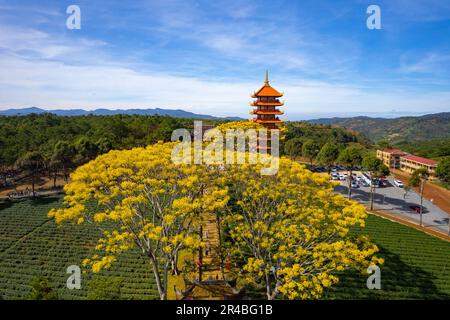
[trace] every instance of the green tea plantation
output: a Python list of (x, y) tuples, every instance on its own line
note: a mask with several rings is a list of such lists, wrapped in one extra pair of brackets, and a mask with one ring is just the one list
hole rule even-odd
[[(92, 255), (98, 231), (94, 227), (69, 225), (57, 226), (54, 221), (47, 217), (48, 209), (62, 205), (62, 196), (52, 196), (29, 200), (0, 202), (0, 297), (4, 299), (28, 299), (32, 280), (40, 275), (48, 278), (52, 286), (56, 291), (59, 299), (86, 299), (89, 285), (93, 276), (89, 271), (82, 274), (82, 289), (68, 290), (65, 283), (70, 274), (65, 274), (69, 265), (80, 265), (83, 259)], [(327, 292), (323, 299), (450, 299), (450, 243), (435, 238), (405, 226), (374, 216), (369, 216), (366, 228), (352, 231), (367, 234), (380, 248), (379, 256), (386, 261), (381, 267), (381, 290), (369, 290), (366, 286), (367, 275), (352, 270), (340, 275), (340, 283)], [(149, 264), (141, 258), (138, 252), (130, 252), (120, 257), (110, 270), (103, 271), (97, 277), (116, 277), (122, 280), (120, 298), (125, 299), (158, 299), (158, 295)], [(247, 295), (258, 297), (251, 289)]]

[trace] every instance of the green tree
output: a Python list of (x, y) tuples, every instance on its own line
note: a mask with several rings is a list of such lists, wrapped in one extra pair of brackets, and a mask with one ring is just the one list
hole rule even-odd
[(5, 158), (1, 149), (1, 144), (0, 147), (0, 176), (2, 179), (3, 185), (6, 186), (7, 182), (7, 178), (8, 166)]
[(411, 190), (411, 187), (409, 185), (405, 185), (404, 188), (404, 193), (403, 197), (405, 200), (408, 194)]
[(93, 159), (98, 155), (99, 151), (97, 145), (89, 140), (88, 138), (83, 136), (76, 141), (74, 145), (76, 152), (76, 156), (75, 160), (76, 164), (80, 165), (89, 161)]
[(293, 160), (297, 157), (302, 155), (302, 150), (303, 140), (300, 138), (295, 138), (288, 140), (285, 144), (285, 154), (287, 155)]
[(348, 198), (351, 199), (351, 186), (352, 172), (354, 167), (360, 165), (363, 157), (364, 149), (361, 145), (350, 145), (341, 151), (338, 158), (338, 162), (346, 166), (348, 171), (348, 175), (347, 179), (348, 185)]
[(57, 295), (49, 283), (48, 279), (44, 277), (37, 277), (32, 280), (31, 286), (30, 297), (31, 300), (55, 300), (58, 298)]
[(112, 149), (113, 149), (113, 144), (111, 140), (107, 137), (103, 137), (98, 140), (97, 139), (96, 146), (99, 154), (101, 154), (106, 153)]
[[(52, 158), (52, 165), (56, 168), (61, 168), (63, 172), (64, 179), (67, 183), (69, 169), (74, 166), (74, 158), (76, 153), (75, 149), (69, 142), (65, 141), (58, 141), (55, 146)], [(57, 170), (55, 170), (54, 183), (56, 183)]]
[(376, 144), (377, 148), (380, 149), (392, 149), (392, 145), (389, 141), (385, 140), (379, 140)]
[(328, 166), (328, 171), (330, 174), (331, 168), (331, 166), (335, 164), (339, 155), (339, 149), (337, 145), (333, 143), (329, 142), (325, 144), (324, 144), (317, 156), (317, 160), (320, 164)]
[(419, 187), (420, 199), (420, 226), (422, 226), (423, 204), (423, 196), (424, 192), (425, 184), (429, 177), (429, 173), (427, 169), (423, 168), (419, 168), (419, 169), (414, 170), (409, 179), (409, 184), (414, 187)]
[(447, 183), (449, 183), (450, 181), (450, 156), (447, 156), (440, 160), (440, 161), (436, 169), (436, 173), (435, 173), (438, 178)]
[(27, 153), (18, 160), (17, 165), (20, 169), (31, 176), (32, 189), (33, 197), (35, 194), (35, 185), (43, 167), (43, 158), (39, 151), (33, 151)]
[(121, 289), (123, 281), (121, 278), (113, 277), (115, 278), (96, 277), (89, 282), (88, 288), (89, 288), (87, 296), (87, 300), (117, 300), (121, 299)]
[(373, 210), (374, 206), (375, 186), (375, 179), (379, 179), (380, 177), (389, 175), (389, 167), (385, 166), (382, 160), (378, 159), (374, 154), (370, 153), (363, 158), (362, 163), (362, 167), (369, 173), (371, 182), (370, 187), (370, 210)]
[(308, 139), (303, 143), (302, 150), (302, 154), (305, 158), (309, 159), (311, 166), (313, 163), (313, 161), (319, 152), (320, 148), (317, 143), (313, 140), (312, 139)]

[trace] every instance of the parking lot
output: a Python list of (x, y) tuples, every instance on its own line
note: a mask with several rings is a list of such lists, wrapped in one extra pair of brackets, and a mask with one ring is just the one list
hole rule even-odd
[[(412, 190), (405, 195), (405, 189), (395, 186), (393, 177), (387, 177), (385, 180), (385, 186), (381, 187), (375, 188), (374, 209), (383, 211), (390, 214), (398, 215), (399, 218), (402, 218), (414, 223), (419, 224), (420, 218), (420, 214), (417, 212), (420, 205), (420, 195)], [(449, 215), (431, 202), (425, 198), (423, 201), (423, 226), (448, 234), (449, 230)], [(352, 188), (352, 199), (368, 206), (370, 205), (370, 186), (358, 183), (358, 187)], [(348, 195), (348, 186), (347, 181), (339, 181), (340, 185), (335, 188), (336, 191), (346, 196)], [(361, 172), (356, 172), (357, 176), (361, 176)], [(344, 172), (338, 172), (341, 174)]]

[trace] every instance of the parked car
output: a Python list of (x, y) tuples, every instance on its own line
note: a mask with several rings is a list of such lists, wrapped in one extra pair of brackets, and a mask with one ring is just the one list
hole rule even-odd
[(395, 179), (394, 181), (394, 185), (400, 188), (403, 188), (404, 187), (403, 183), (399, 180)]
[(358, 188), (359, 186), (357, 182), (356, 181), (352, 181), (351, 184), (351, 188)]

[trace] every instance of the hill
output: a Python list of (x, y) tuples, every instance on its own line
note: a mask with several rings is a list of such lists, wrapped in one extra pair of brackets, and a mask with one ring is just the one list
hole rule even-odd
[(36, 107), (29, 107), (31, 108), (11, 109), (0, 111), (0, 116), (23, 116), (33, 114), (40, 114), (49, 113), (60, 116), (75, 116), (96, 115), (100, 116), (113, 115), (146, 115), (148, 116), (153, 115), (168, 116), (182, 118), (216, 119), (237, 120), (242, 120), (241, 118), (235, 117), (223, 117), (225, 118), (215, 117), (210, 115), (198, 114), (178, 109), (174, 110), (157, 108), (153, 109), (114, 109), (116, 110), (106, 109), (85, 110), (83, 109), (66, 109), (47, 110)]
[(373, 118), (364, 116), (347, 118), (325, 118), (309, 120), (310, 123), (321, 124), (327, 124), (342, 127), (359, 132), (373, 141), (386, 140), (392, 144), (409, 142), (422, 141), (434, 139), (450, 138), (450, 111), (443, 113), (431, 114), (415, 117), (409, 116), (390, 119), (382, 118)]

